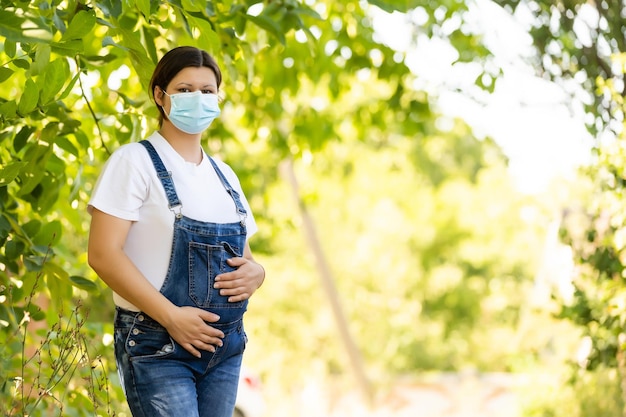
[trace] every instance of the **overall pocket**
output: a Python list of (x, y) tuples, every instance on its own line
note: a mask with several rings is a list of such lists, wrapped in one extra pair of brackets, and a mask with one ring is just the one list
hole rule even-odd
[(164, 328), (160, 326), (158, 328), (152, 325), (144, 324), (140, 321), (136, 321), (127, 331), (125, 343), (125, 349), (131, 362), (136, 360), (160, 358), (172, 355), (176, 350), (176, 345), (174, 341)]
[(228, 302), (228, 296), (221, 296), (219, 290), (214, 288), (215, 281), (215, 277), (222, 273), (234, 271), (236, 269), (228, 265), (227, 260), (231, 258), (240, 256), (238, 249), (234, 247), (227, 242), (222, 242), (218, 245), (214, 245), (196, 242), (189, 242), (189, 296), (198, 307), (206, 309), (233, 308), (244, 308), (245, 301), (232, 303)]

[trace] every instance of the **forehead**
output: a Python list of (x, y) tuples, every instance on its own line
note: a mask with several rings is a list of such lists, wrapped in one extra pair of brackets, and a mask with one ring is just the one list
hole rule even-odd
[(205, 67), (185, 67), (174, 76), (170, 82), (170, 86), (174, 86), (178, 84), (186, 84), (200, 87), (212, 85), (213, 86), (217, 86), (217, 81), (216, 76), (212, 69)]

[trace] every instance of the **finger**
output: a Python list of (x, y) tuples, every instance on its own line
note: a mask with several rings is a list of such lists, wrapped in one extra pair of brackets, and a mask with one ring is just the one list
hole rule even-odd
[[(193, 353), (192, 354), (196, 357), (201, 357), (201, 352), (199, 351), (207, 351), (213, 353), (215, 353), (216, 349), (216, 346), (208, 343), (203, 342), (199, 340), (195, 340), (197, 341), (194, 341), (189, 344), (197, 354)], [(191, 352), (190, 348), (187, 350)]]
[(236, 286), (237, 284), (233, 282), (232, 284), (228, 286), (226, 285), (222, 285), (220, 291), (220, 295), (223, 296), (235, 296), (240, 295), (245, 292), (246, 292), (246, 287), (244, 286)]
[[(214, 351), (216, 349), (209, 349), (212, 347), (222, 347), (223, 343), (222, 336), (209, 336), (202, 338), (205, 340), (201, 340), (199, 341), (204, 347), (204, 349), (206, 349)], [(201, 346), (197, 346), (195, 347), (199, 347)]]
[(197, 340), (193, 342), (193, 346), (197, 349), (207, 351), (214, 353), (218, 347), (222, 347), (223, 346), (223, 342), (218, 338), (211, 338), (210, 341)]
[(242, 293), (228, 298), (228, 302), (234, 303), (235, 302), (243, 301), (249, 298), (251, 294), (247, 293)]
[(222, 340), (225, 336), (223, 332), (220, 330), (213, 327), (209, 326), (208, 330), (204, 334), (205, 338), (209, 341), (209, 343), (221, 346), (222, 344)]
[(233, 279), (216, 282), (213, 287), (217, 289), (228, 290), (232, 290), (236, 289), (240, 287), (239, 279), (237, 278), (233, 278)]
[(201, 354), (192, 344), (189, 343), (181, 345), (182, 347), (195, 357), (200, 358), (201, 358)]
[(197, 309), (199, 317), (203, 320), (203, 321), (212, 323), (215, 322), (219, 321), (220, 317), (220, 316), (214, 313), (205, 310), (199, 309)]
[(227, 282), (232, 280), (237, 279), (240, 274), (236, 269), (235, 271), (223, 273), (218, 275), (214, 278), (216, 283), (221, 282)]
[(233, 267), (238, 267), (244, 264), (249, 261), (245, 258), (241, 257), (232, 257), (234, 258), (229, 258), (227, 261), (228, 264)]

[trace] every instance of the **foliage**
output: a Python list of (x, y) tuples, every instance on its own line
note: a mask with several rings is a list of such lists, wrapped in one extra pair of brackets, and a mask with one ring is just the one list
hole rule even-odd
[(619, 378), (615, 369), (601, 367), (596, 372), (591, 373), (580, 370), (573, 375), (566, 375), (556, 370), (550, 370), (554, 373), (545, 374), (542, 378), (535, 378), (536, 383), (530, 388), (523, 391), (523, 415), (529, 417), (568, 417), (613, 416), (621, 415), (622, 400), (618, 382)]
[[(409, 143), (398, 142), (374, 150), (365, 145), (346, 140), (328, 146), (325, 150), (296, 165), (302, 193), (314, 216), (352, 328), (373, 381), (378, 385), (393, 375), (439, 370), (522, 371), (521, 363), (536, 364), (535, 354), (549, 343), (548, 338), (538, 338), (533, 328), (520, 329), (526, 315), (526, 304), (532, 297), (533, 274), (542, 251), (543, 227), (553, 212), (539, 206), (534, 198), (517, 194), (508, 180), (503, 160), (493, 143), (474, 141), (471, 154), (489, 155), (473, 181), (467, 172), (449, 174), (441, 184), (432, 185), (429, 172), (412, 171), (413, 158), (418, 151)], [(297, 231), (300, 223), (295, 213), (295, 203), (278, 198), (288, 193), (286, 185), (278, 183), (268, 192), (275, 197), (268, 202), (268, 211), (273, 219), (294, 229), (279, 235), (273, 245), (286, 257), (267, 259), (266, 266), (272, 278), (265, 283), (263, 293), (250, 307), (248, 325), (251, 343), (246, 357), (264, 376), (266, 381), (288, 380), (293, 393), (320, 375), (346, 375), (348, 363), (336, 334), (329, 305), (317, 283), (314, 261)], [(428, 139), (442, 147), (467, 133), (467, 127), (459, 122), (450, 133)], [(300, 267), (294, 268), (288, 259), (297, 259)], [(297, 367), (288, 366), (296, 361), (304, 365)], [(267, 342), (275, 348), (268, 351)]]
[(567, 207), (564, 213), (562, 239), (573, 248), (577, 271), (574, 278), (575, 296), (571, 303), (561, 300), (559, 317), (570, 320), (580, 326), (592, 343), (585, 360), (576, 365), (592, 372), (600, 372), (604, 369), (619, 370), (619, 382), (616, 378), (613, 383), (622, 388), (622, 404), (626, 404), (626, 335), (624, 331), (626, 322), (625, 249), (624, 163), (626, 156), (624, 129), (624, 104), (626, 41), (623, 29), (625, 21), (621, 2), (550, 1), (518, 1), (498, 0), (497, 2), (518, 11), (528, 10), (533, 17), (531, 33), (537, 52), (537, 66), (550, 78), (582, 86), (587, 95), (584, 99), (589, 130), (597, 135), (593, 163), (584, 169), (582, 182), (588, 182), (593, 190), (577, 205)]
[(582, 101), (585, 105), (587, 113), (585, 120), (592, 133), (599, 134), (608, 129), (614, 132), (621, 131), (621, 121), (624, 117), (623, 107), (612, 99), (612, 91), (625, 95), (626, 89), (622, 59), (617, 57), (626, 50), (626, 36), (623, 31), (624, 19), (622, 1), (550, 0), (494, 0), (494, 2), (521, 16), (528, 25), (537, 54), (533, 55), (533, 64), (544, 77), (562, 84), (572, 94), (573, 102)]
[[(3, 340), (0, 373), (2, 404), (12, 404), (15, 381), (40, 374), (44, 395), (17, 394), (22, 414), (36, 415), (50, 408), (68, 415), (109, 414), (105, 407), (123, 402), (118, 383), (113, 377), (110, 343), (112, 309), (108, 291), (86, 266), (87, 202), (99, 170), (110, 153), (122, 144), (140, 139), (156, 128), (156, 114), (147, 87), (152, 68), (163, 52), (181, 43), (199, 46), (214, 54), (224, 69), (224, 118), (211, 129), (206, 148), (227, 161), (239, 174), (262, 230), (251, 243), (268, 267), (269, 281), (250, 308), (250, 333), (277, 349), (264, 350), (263, 371), (306, 360), (327, 372), (345, 371), (328, 314), (317, 307), (323, 303), (305, 246), (298, 244), (299, 221), (289, 209), (277, 166), (286, 158), (295, 158), (304, 184), (303, 199), (318, 217), (328, 252), (342, 255), (333, 260), (339, 288), (366, 359), (377, 369), (401, 372), (437, 368), (455, 369), (467, 364), (483, 369), (493, 367), (492, 351), (482, 351), (480, 338), (494, 326), (505, 334), (516, 322), (522, 298), (511, 304), (502, 302), (524, 290), (533, 267), (526, 257), (541, 228), (529, 228), (527, 234), (516, 231), (524, 204), (506, 183), (502, 156), (491, 142), (478, 142), (461, 122), (455, 121), (451, 130), (440, 130), (430, 96), (413, 88), (413, 77), (403, 63), (404, 57), (377, 41), (368, 12), (371, 3), (389, 12), (420, 8), (427, 18), (417, 31), (428, 36), (448, 37), (459, 50), (459, 61), (481, 60), (488, 54), (478, 38), (460, 27), (466, 4), (453, 0), (442, 0), (425, 5), (418, 1), (256, 1), (130, 0), (120, 1), (0, 0), (0, 238), (0, 336)], [(16, 351), (40, 345), (40, 349), (14, 358)], [(47, 379), (63, 363), (64, 378)], [(38, 323), (58, 332), (30, 332)], [(61, 342), (70, 337), (78, 343), (70, 349)], [(384, 334), (393, 334), (386, 346), (379, 341)], [(251, 343), (251, 359), (260, 357)], [(378, 311), (371, 323), (364, 319)]]
[[(620, 370), (622, 388), (626, 380), (626, 364), (624, 356), (626, 337), (623, 330), (626, 323), (626, 307), (624, 300), (626, 296), (624, 246), (624, 235), (626, 228), (624, 217), (624, 187), (623, 182), (625, 150), (623, 136), (601, 145), (597, 150), (596, 163), (587, 169), (589, 177), (593, 178), (594, 190), (581, 212), (573, 211), (566, 214), (563, 224), (563, 239), (574, 248), (578, 270), (574, 283), (576, 287), (575, 297), (572, 303), (563, 305), (560, 316), (573, 321), (584, 329), (591, 342), (588, 354), (581, 366), (591, 371), (603, 367)], [(623, 402), (626, 402), (626, 392), (623, 392)]]
[[(72, 308), (68, 316), (61, 311), (56, 316), (46, 313), (34, 300), (43, 273), (40, 273), (24, 304), (21, 322), (9, 333), (5, 335), (4, 343), (0, 347), (0, 360), (1, 368), (9, 372), (0, 373), (0, 397), (4, 399), (0, 405), (0, 410), (4, 416), (30, 415), (34, 416), (55, 414), (64, 415), (81, 415), (82, 410), (93, 409), (95, 413), (112, 416), (119, 407), (113, 405), (112, 385), (108, 379), (112, 373), (108, 361), (101, 356), (102, 345), (88, 339), (83, 329), (86, 323), (82, 302), (78, 300), (64, 308)], [(8, 303), (10, 309), (20, 303), (14, 303), (12, 289), (8, 290)]]

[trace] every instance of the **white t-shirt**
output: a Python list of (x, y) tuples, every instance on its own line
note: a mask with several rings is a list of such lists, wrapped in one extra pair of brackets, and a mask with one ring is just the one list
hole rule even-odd
[[(166, 276), (172, 247), (174, 213), (169, 209), (166, 195), (146, 148), (139, 143), (131, 143), (122, 146), (113, 153), (106, 163), (92, 193), (88, 208), (90, 214), (94, 207), (103, 212), (122, 219), (132, 221), (124, 249), (127, 255), (155, 288), (160, 289)], [(218, 223), (232, 223), (241, 221), (233, 200), (224, 187), (206, 154), (198, 165), (185, 161), (159, 133), (155, 132), (148, 139), (156, 149), (167, 170), (171, 171), (175, 189), (182, 206), (182, 215), (200, 221)], [(236, 174), (229, 166), (220, 160), (214, 159), (231, 186), (239, 193), (242, 204), (247, 212), (246, 228), (248, 240), (257, 230), (257, 226)], [(114, 292), (114, 304), (126, 309), (137, 311), (136, 307)]]

